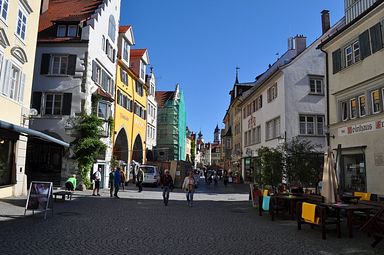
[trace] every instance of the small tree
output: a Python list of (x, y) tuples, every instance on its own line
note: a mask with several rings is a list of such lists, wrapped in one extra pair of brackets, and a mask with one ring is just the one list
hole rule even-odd
[(319, 145), (314, 145), (309, 141), (304, 139), (300, 139), (294, 138), (290, 142), (285, 144), (284, 149), (285, 153), (286, 171), (287, 178), (290, 183), (295, 182), (302, 184), (306, 187), (313, 186), (317, 180), (321, 169), (321, 157), (319, 157), (319, 153), (315, 152)]
[(77, 133), (77, 137), (74, 142), (72, 142), (73, 149), (80, 173), (83, 182), (85, 186), (89, 188), (91, 184), (88, 177), (93, 164), (101, 153), (106, 150), (106, 146), (100, 139), (100, 135), (102, 128), (103, 121), (93, 114), (89, 115), (83, 114), (79, 118), (75, 127)]
[(273, 187), (277, 187), (279, 183), (281, 183), (283, 176), (283, 169), (284, 171), (283, 162), (283, 156), (282, 151), (278, 148), (273, 148), (263, 147), (257, 150), (258, 157), (257, 158), (257, 162), (260, 167), (260, 175), (255, 178), (261, 179), (261, 183), (265, 185), (270, 185)]

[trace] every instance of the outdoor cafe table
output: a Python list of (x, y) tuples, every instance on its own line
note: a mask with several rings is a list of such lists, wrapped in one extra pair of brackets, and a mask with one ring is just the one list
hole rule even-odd
[[(340, 222), (341, 214), (341, 210), (345, 211), (347, 215), (347, 224), (349, 236), (351, 238), (353, 238), (353, 215), (355, 211), (361, 211), (366, 213), (367, 219), (369, 218), (370, 211), (375, 208), (373, 206), (358, 204), (323, 204), (325, 205), (336, 210), (336, 215), (338, 222)], [(339, 232), (338, 235), (340, 234)]]
[(353, 201), (356, 201), (360, 199), (360, 196), (357, 196), (349, 194), (342, 194), (340, 198), (341, 198), (341, 200), (345, 203), (353, 203)]
[(289, 205), (288, 211), (290, 215), (295, 216), (295, 212), (296, 204), (298, 201), (304, 201), (307, 199), (306, 198), (302, 196), (292, 195), (273, 195), (275, 196), (271, 196), (271, 204), (272, 206), (270, 211), (271, 213), (272, 221), (274, 220), (275, 210), (274, 211), (275, 207), (278, 211), (279, 206), (279, 202), (282, 201), (285, 203), (288, 202), (288, 207)]

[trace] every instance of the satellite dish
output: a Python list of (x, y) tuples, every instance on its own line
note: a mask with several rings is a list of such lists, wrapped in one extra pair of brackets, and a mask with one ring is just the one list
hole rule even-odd
[(31, 108), (29, 114), (29, 116), (34, 116), (38, 115), (38, 112), (35, 108)]

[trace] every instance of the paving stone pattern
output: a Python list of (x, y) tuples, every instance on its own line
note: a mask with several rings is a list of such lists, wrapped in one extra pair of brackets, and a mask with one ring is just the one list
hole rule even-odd
[[(273, 223), (268, 215), (260, 217), (247, 200), (247, 188), (238, 186), (242, 194), (230, 193), (236, 191), (236, 188), (226, 189), (201, 188), (197, 195), (193, 208), (188, 207), (182, 192), (172, 193), (169, 206), (162, 204), (160, 188), (144, 188), (144, 193), (139, 193), (133, 188), (120, 192), (120, 199), (109, 198), (107, 189), (103, 191), (101, 197), (93, 197), (89, 191), (76, 193), (71, 201), (54, 203), (53, 216), (49, 213), (46, 221), (40, 213), (32, 216), (29, 211), (27, 217), (20, 216), (24, 213), (25, 198), (0, 199), (0, 254), (197, 254), (384, 254), (384, 241), (374, 249), (369, 246), (373, 239), (355, 229), (355, 239), (349, 239), (344, 225), (341, 239), (336, 238), (336, 230), (327, 231), (327, 240), (322, 240), (320, 229), (312, 229), (305, 224), (299, 232), (294, 221), (277, 218)], [(216, 201), (202, 200), (203, 195), (217, 197)], [(235, 201), (239, 196), (244, 201)]]

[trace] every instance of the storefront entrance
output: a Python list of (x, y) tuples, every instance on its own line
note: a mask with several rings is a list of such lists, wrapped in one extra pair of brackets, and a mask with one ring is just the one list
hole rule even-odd
[(340, 177), (341, 187), (343, 191), (350, 192), (357, 191), (361, 191), (365, 192), (367, 190), (366, 181), (366, 166), (364, 153), (359, 154), (342, 155), (341, 162), (341, 170)]

